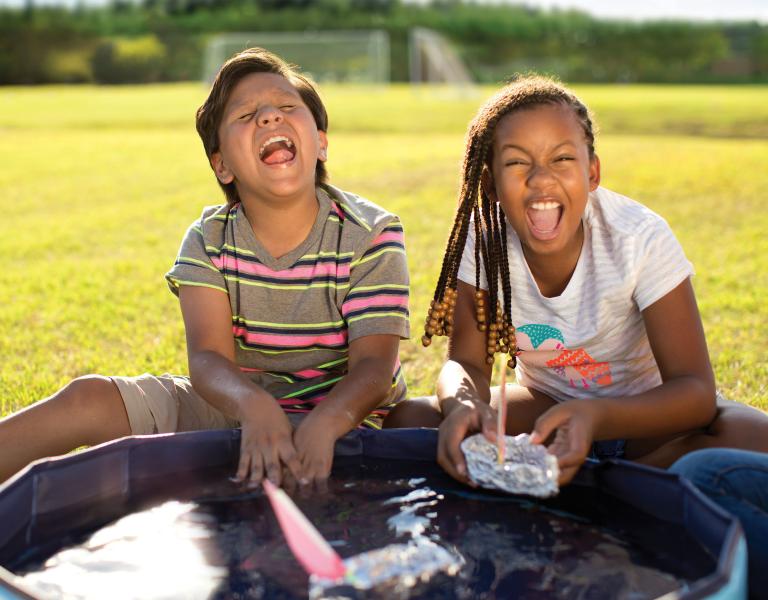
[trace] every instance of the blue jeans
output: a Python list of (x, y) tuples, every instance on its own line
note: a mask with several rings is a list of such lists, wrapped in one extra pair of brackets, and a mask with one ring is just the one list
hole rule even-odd
[(717, 504), (738, 518), (744, 530), (748, 548), (748, 577), (751, 594), (763, 594), (768, 588), (768, 454), (725, 448), (713, 448), (696, 451), (684, 456), (671, 466), (670, 470), (688, 479), (702, 492)]

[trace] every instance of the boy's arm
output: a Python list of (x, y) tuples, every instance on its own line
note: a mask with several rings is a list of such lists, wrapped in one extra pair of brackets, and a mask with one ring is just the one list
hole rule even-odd
[[(449, 344), (448, 360), (441, 370), (437, 385), (438, 400), (444, 419), (440, 426), (437, 461), (454, 478), (468, 483), (465, 459), (460, 447), (461, 441), (471, 432), (483, 431), (491, 437), (495, 437), (496, 427), (496, 418), (490, 407), (490, 381), (493, 367), (485, 362), (487, 343), (485, 333), (478, 330), (475, 309), (475, 287), (459, 280), (457, 287), (457, 301), (454, 312), (453, 330)], [(487, 293), (483, 292), (486, 304), (488, 300)]]
[(398, 353), (399, 339), (397, 335), (378, 334), (365, 336), (352, 341), (349, 346), (348, 372), (333, 388), (327, 397), (320, 402), (305, 418), (297, 428), (294, 439), (298, 455), (302, 465), (301, 477), (310, 480), (323, 480), (330, 472), (335, 441), (357, 426), (377, 407), (387, 398), (392, 386), (392, 379)]
[(294, 443), (301, 459), (303, 478), (321, 481), (330, 473), (335, 441), (355, 427), (388, 397), (391, 390), (400, 339), (409, 337), (408, 310), (409, 281), (403, 230), (398, 218), (378, 213), (371, 220), (373, 227), (363, 224), (362, 228), (349, 224), (350, 237), (342, 239), (342, 245), (347, 249), (352, 249), (354, 256), (350, 263), (349, 286), (339, 308), (346, 324), (349, 342), (347, 372), (334, 386), (326, 398), (319, 402), (296, 429)]
[(682, 283), (642, 312), (649, 341), (663, 381), (661, 385), (640, 394), (625, 397), (568, 401), (554, 407), (541, 416), (535, 425), (534, 434), (540, 440), (546, 440), (553, 431), (558, 430), (552, 449), (557, 455), (562, 469), (561, 482), (565, 483), (571, 479), (587, 455), (592, 440), (624, 438), (631, 439), (648, 438), (684, 432), (706, 426), (716, 416), (715, 384), (702, 325), (690, 279), (686, 278)]
[(292, 440), (292, 427), (277, 401), (262, 388), (253, 383), (236, 365), (232, 329), (232, 312), (227, 295), (218, 289), (196, 286), (180, 285), (179, 295), (186, 333), (190, 377), (194, 388), (210, 404), (229, 417), (238, 420), (242, 427), (241, 451), (237, 479), (257, 484), (265, 476), (279, 486), (284, 465), (295, 476), (298, 472), (299, 466)]

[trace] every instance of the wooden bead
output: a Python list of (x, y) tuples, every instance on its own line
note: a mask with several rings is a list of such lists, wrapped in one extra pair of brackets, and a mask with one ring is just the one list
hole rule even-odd
[(452, 330), (453, 330), (451, 325), (446, 325), (445, 328), (445, 334), (449, 336), (452, 334)]
[(517, 361), (515, 355), (511, 356), (507, 363), (508, 367), (512, 369), (516, 368)]
[(476, 290), (475, 293), (475, 297), (479, 299), (482, 299), (484, 294), (485, 293), (480, 290)]
[(434, 327), (430, 326), (427, 326), (425, 329), (427, 335), (431, 336), (435, 335), (435, 331)]
[(488, 356), (486, 359), (486, 363), (489, 365), (493, 365), (493, 364), (495, 361), (493, 356)]
[(452, 313), (450, 313), (446, 315), (445, 320), (448, 325), (452, 325), (454, 322), (454, 318)]
[(486, 325), (482, 322), (478, 324), (478, 330), (482, 332), (485, 332), (486, 330)]
[(503, 344), (502, 344), (500, 348), (500, 352), (504, 354), (507, 354), (509, 350), (508, 346)]
[(423, 335), (421, 339), (422, 344), (424, 347), (428, 347), (431, 343), (431, 337), (427, 335)]
[(429, 321), (429, 326), (436, 328), (438, 325), (438, 320), (433, 317)]

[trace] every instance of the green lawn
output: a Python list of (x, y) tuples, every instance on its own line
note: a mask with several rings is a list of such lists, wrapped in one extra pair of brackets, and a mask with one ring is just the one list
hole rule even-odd
[[(0, 282), (0, 414), (6, 414), (49, 394), (74, 376), (91, 373), (186, 372), (183, 329), (176, 299), (166, 288), (162, 275), (172, 263), (184, 230), (205, 205), (223, 201), (194, 130), (194, 111), (208, 91), (198, 83), (165, 86), (3, 88), (0, 98), (0, 248), (3, 264)], [(759, 343), (768, 338), (768, 218), (763, 190), (768, 189), (768, 88), (584, 86), (577, 89), (596, 111), (602, 133), (597, 141), (605, 185), (649, 205), (669, 221), (697, 269), (695, 284), (719, 385), (730, 397), (768, 410), (768, 363)], [(331, 117), (329, 169), (333, 183), (366, 196), (400, 214), (405, 224), (412, 276), (413, 341), (400, 346), (412, 394), (429, 393), (442, 360), (443, 343), (424, 349), (417, 342), (454, 208), (465, 124), (490, 90), (462, 96), (450, 90), (414, 91), (405, 86), (388, 88), (323, 88)]]

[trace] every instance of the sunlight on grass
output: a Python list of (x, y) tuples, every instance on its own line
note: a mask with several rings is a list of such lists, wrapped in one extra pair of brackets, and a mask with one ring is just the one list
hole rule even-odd
[[(162, 276), (172, 263), (183, 232), (204, 206), (223, 201), (194, 130), (194, 111), (207, 92), (198, 83), (157, 86), (5, 88), (0, 100), (0, 152), (5, 159), (0, 174), (0, 250), (4, 259), (0, 298), (0, 355), (0, 414), (6, 414), (49, 394), (75, 376), (91, 372), (118, 374), (186, 372), (184, 337), (177, 301), (167, 289)], [(758, 137), (767, 133), (768, 95), (765, 88), (677, 88), (584, 86), (579, 89), (596, 110), (603, 134), (598, 140), (605, 185), (646, 204), (667, 218), (696, 268), (695, 284), (719, 386), (732, 398), (768, 409), (768, 368), (761, 343), (768, 338), (768, 216), (763, 195), (768, 183), (768, 143)], [(452, 218), (467, 122), (490, 89), (475, 96), (458, 96), (445, 90), (418, 93), (404, 86), (374, 89), (330, 87), (324, 90), (331, 118), (329, 171), (334, 184), (365, 196), (399, 214), (404, 222), (412, 276), (412, 341), (401, 344), (401, 352), (412, 395), (431, 393), (444, 354), (443, 342), (423, 350), (417, 342)]]

